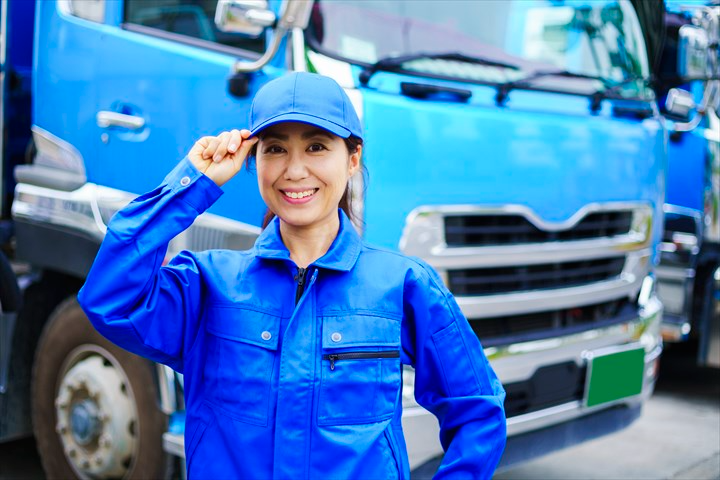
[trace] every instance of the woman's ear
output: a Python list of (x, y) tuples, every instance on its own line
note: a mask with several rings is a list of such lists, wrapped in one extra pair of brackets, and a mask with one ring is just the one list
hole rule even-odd
[(359, 169), (362, 155), (362, 151), (363, 145), (358, 145), (356, 150), (350, 155), (349, 160), (349, 177), (353, 176)]

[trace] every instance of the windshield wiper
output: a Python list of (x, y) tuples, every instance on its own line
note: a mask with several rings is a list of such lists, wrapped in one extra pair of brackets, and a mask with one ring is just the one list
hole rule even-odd
[(602, 100), (609, 98), (614, 98), (621, 87), (630, 83), (640, 81), (647, 85), (647, 80), (640, 77), (629, 77), (617, 83), (612, 83), (607, 79), (602, 77), (572, 72), (565, 70), (550, 70), (546, 71), (538, 71), (525, 78), (513, 81), (506, 82), (498, 85), (495, 99), (498, 105), (502, 105), (506, 102), (508, 95), (513, 89), (530, 87), (533, 82), (538, 79), (551, 76), (569, 78), (592, 80), (598, 81), (603, 84), (603, 88), (595, 91), (591, 94), (587, 95), (591, 100), (591, 111), (596, 112), (600, 110)]
[(495, 99), (498, 105), (504, 105), (510, 92), (515, 89), (528, 87), (536, 80), (546, 77), (557, 77), (572, 78), (601, 81), (606, 87), (608, 84), (607, 80), (598, 76), (587, 75), (573, 72), (565, 70), (547, 70), (543, 71), (537, 71), (529, 76), (524, 78), (503, 83), (497, 85), (497, 91)]
[(417, 53), (408, 55), (387, 57), (379, 60), (375, 63), (365, 67), (360, 73), (359, 78), (362, 84), (366, 85), (372, 76), (379, 71), (396, 71), (401, 69), (402, 65), (411, 61), (427, 59), (434, 60), (446, 60), (463, 62), (478, 65), (483, 65), (519, 70), (519, 66), (511, 64), (479, 57), (471, 56), (456, 52), (448, 52), (446, 53)]

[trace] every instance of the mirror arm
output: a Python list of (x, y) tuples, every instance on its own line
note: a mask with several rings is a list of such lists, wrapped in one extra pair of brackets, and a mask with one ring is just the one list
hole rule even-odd
[(278, 27), (275, 32), (272, 42), (267, 50), (263, 54), (261, 57), (256, 60), (251, 62), (241, 61), (236, 61), (233, 67), (233, 73), (240, 73), (257, 71), (268, 63), (277, 52), (281, 43), (287, 32), (284, 28)]
[(712, 83), (707, 85), (704, 91), (703, 97), (700, 103), (696, 108), (696, 113), (691, 120), (687, 122), (675, 123), (672, 129), (677, 132), (687, 132), (696, 128), (699, 124), (702, 118), (707, 114), (708, 108), (714, 100), (715, 96), (720, 96), (720, 81), (714, 80)]

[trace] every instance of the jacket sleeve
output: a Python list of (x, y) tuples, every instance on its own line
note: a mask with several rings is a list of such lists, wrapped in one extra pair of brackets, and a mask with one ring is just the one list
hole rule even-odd
[(186, 157), (168, 176), (159, 187), (135, 199), (126, 207), (114, 215), (108, 226), (106, 235), (84, 285), (78, 295), (78, 301), (94, 326), (104, 336), (123, 348), (181, 371), (183, 358), (197, 334), (203, 288), (198, 264), (195, 254), (181, 251), (167, 266), (162, 266), (170, 240), (183, 231), (222, 194), (222, 190), (210, 179), (197, 170)]
[(406, 278), (405, 288), (403, 337), (402, 341), (404, 353), (415, 368), (415, 397), (417, 402), (436, 416), (440, 426), (440, 438), (445, 454), (435, 479), (490, 479), (497, 466), (506, 444), (506, 421), (503, 404), (506, 393), (484, 354), (480, 343), (453, 297), (432, 268), (420, 261), (417, 268), (411, 269)]

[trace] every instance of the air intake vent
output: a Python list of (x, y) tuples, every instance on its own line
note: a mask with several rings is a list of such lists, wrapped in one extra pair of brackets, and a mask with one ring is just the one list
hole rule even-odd
[(461, 296), (475, 296), (511, 293), (533, 290), (542, 290), (580, 286), (601, 281), (610, 280), (618, 277), (622, 272), (626, 260), (623, 256), (614, 258), (534, 265), (498, 267), (494, 268), (466, 269), (448, 271), (448, 280), (449, 288), (454, 295)]
[(499, 245), (504, 246), (519, 244), (538, 243), (581, 240), (616, 236), (628, 233), (631, 229), (633, 212), (629, 211), (610, 211), (590, 213), (572, 228), (560, 231), (545, 231), (538, 228), (522, 215), (447, 215), (444, 220), (445, 242), (450, 247), (485, 246)]
[(625, 298), (606, 302), (579, 307), (545, 311), (526, 314), (487, 318), (470, 320), (470, 325), (484, 347), (488, 347), (528, 341), (538, 340), (572, 334), (594, 328), (600, 328), (631, 320), (637, 316), (637, 312), (633, 305)]

